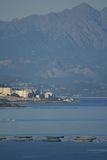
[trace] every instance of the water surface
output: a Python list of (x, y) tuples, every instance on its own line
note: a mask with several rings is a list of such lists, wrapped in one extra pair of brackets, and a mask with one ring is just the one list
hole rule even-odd
[(58, 135), (69, 135), (73, 134), (94, 135), (107, 135), (107, 99), (80, 99), (79, 102), (74, 103), (70, 104), (62, 103), (63, 104), (49, 103), (45, 104), (41, 103), (33, 103), (25, 104), (25, 107), (17, 108), (0, 108), (0, 135), (21, 135), (25, 134), (36, 135), (47, 135), (51, 134)]

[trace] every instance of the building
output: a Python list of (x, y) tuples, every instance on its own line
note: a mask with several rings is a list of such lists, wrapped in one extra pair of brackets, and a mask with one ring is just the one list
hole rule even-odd
[(53, 96), (53, 93), (50, 91), (48, 91), (44, 93), (44, 97), (47, 99)]
[(0, 86), (0, 95), (3, 96), (7, 96), (12, 94), (12, 88), (3, 86)]
[(19, 97), (28, 98), (30, 91), (31, 90), (25, 89), (17, 89), (13, 91), (15, 92), (14, 93), (18, 95)]
[(63, 102), (73, 102), (75, 100), (71, 97), (67, 96), (62, 96), (61, 99)]

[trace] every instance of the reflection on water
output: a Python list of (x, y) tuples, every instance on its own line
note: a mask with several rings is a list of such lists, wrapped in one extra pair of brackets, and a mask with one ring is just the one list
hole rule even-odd
[(106, 135), (107, 131), (107, 107), (105, 106), (98, 106), (98, 107), (94, 104), (95, 106), (92, 107), (88, 106), (79, 106), (67, 105), (63, 104), (61, 109), (61, 104), (59, 107), (57, 104), (51, 105), (49, 109), (49, 103), (46, 107), (46, 103), (44, 106), (40, 104), (29, 104), (30, 107), (18, 108), (4, 108), (0, 109), (0, 135), (6, 135), (27, 134), (62, 134), (66, 135), (73, 134), (91, 134), (102, 135)]

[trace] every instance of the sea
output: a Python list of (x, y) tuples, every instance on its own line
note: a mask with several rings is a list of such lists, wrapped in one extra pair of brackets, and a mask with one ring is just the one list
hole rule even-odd
[[(8, 107), (0, 108), (0, 136), (6, 136), (27, 135), (50, 136), (50, 135), (59, 136), (82, 135), (103, 136), (107, 136), (107, 98), (77, 98), (74, 102), (70, 103), (37, 103), (31, 102), (27, 103), (23, 103), (21, 107)], [(83, 143), (79, 144), (72, 142), (13, 142), (7, 141), (9, 142), (0, 142), (0, 160), (23, 160), (27, 159), (32, 160), (45, 160), (43, 159), (50, 160), (87, 160), (107, 160), (107, 142), (99, 143)]]

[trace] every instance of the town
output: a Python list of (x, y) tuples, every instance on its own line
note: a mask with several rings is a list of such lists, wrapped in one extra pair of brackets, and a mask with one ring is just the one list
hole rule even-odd
[(45, 90), (34, 89), (24, 88), (26, 87), (22, 88), (17, 88), (4, 85), (0, 85), (0, 101), (5, 99), (6, 100), (10, 101), (11, 102), (15, 102), (22, 101), (20, 102), (27, 101), (42, 102), (65, 102), (70, 103), (74, 101), (74, 99), (72, 97), (68, 96), (56, 96), (54, 92), (49, 89)]

